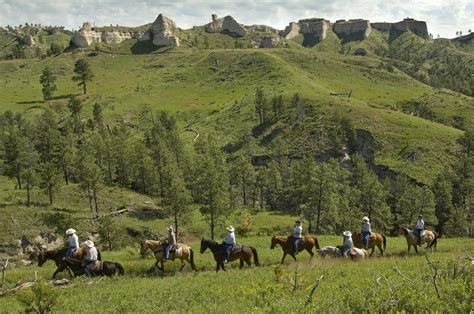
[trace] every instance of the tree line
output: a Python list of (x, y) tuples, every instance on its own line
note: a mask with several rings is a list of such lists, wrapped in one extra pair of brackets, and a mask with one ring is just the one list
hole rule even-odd
[[(83, 192), (94, 215), (98, 216), (102, 210), (99, 200), (105, 186), (117, 186), (155, 197), (174, 222), (176, 230), (189, 221), (193, 205), (198, 206), (209, 227), (211, 237), (214, 238), (216, 228), (222, 224), (226, 216), (237, 208), (263, 209), (300, 215), (308, 221), (308, 232), (339, 234), (342, 230), (359, 228), (361, 216), (369, 216), (375, 230), (386, 232), (394, 231), (397, 226), (412, 227), (421, 212), (430, 228), (435, 228), (441, 235), (458, 236), (472, 235), (473, 192), (474, 188), (474, 131), (466, 131), (459, 141), (462, 149), (453, 165), (438, 175), (432, 186), (420, 185), (401, 175), (381, 180), (371, 169), (355, 147), (355, 131), (349, 119), (335, 115), (328, 130), (330, 158), (317, 158), (310, 152), (297, 154), (291, 153), (288, 141), (281, 137), (274, 140), (267, 148), (270, 162), (259, 164), (254, 163), (252, 150), (243, 148), (230, 153), (226, 152), (218, 138), (212, 135), (202, 135), (190, 149), (182, 140), (177, 122), (173, 116), (164, 112), (156, 114), (150, 111), (144, 112), (134, 127), (124, 122), (110, 123), (104, 118), (102, 105), (95, 102), (91, 112), (86, 112), (84, 105), (79, 99), (72, 97), (64, 108), (47, 109), (35, 119), (27, 119), (19, 113), (5, 112), (0, 118), (0, 130), (6, 175), (16, 180), (17, 188), (25, 191), (25, 205), (29, 206), (34, 202), (32, 191), (40, 188), (48, 197), (50, 204), (54, 204), (59, 188), (64, 185), (77, 184)], [(305, 114), (310, 112), (304, 100), (296, 93), (289, 101), (279, 95), (270, 96), (258, 88), (254, 100), (258, 125), (288, 114), (286, 107), (291, 106), (295, 120), (301, 128), (305, 128)], [(338, 155), (345, 146), (351, 158), (342, 162)]]

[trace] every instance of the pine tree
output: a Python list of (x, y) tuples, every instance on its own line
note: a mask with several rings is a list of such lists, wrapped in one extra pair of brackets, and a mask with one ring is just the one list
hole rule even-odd
[(94, 77), (92, 70), (88, 61), (84, 59), (79, 59), (75, 64), (74, 71), (75, 75), (72, 78), (73, 81), (79, 81), (78, 86), (83, 86), (83, 94), (87, 93), (86, 85), (88, 81), (92, 80)]
[(266, 96), (266, 95), (262, 88), (258, 87), (256, 90), (255, 95), (255, 109), (257, 114), (259, 118), (259, 123), (262, 124), (266, 121), (266, 118), (268, 102)]
[(100, 170), (92, 154), (84, 149), (83, 149), (81, 158), (79, 162), (80, 187), (87, 193), (89, 200), (91, 211), (95, 211), (96, 217), (99, 217), (98, 192), (101, 186), (102, 178)]
[(20, 166), (19, 176), (21, 181), (22, 181), (27, 193), (27, 206), (29, 207), (31, 204), (32, 192), (33, 188), (37, 185), (38, 181), (37, 167), (39, 159), (38, 153), (36, 151), (32, 143), (29, 139), (25, 138), (20, 138), (18, 145), (19, 150), (18, 155), (18, 159), (17, 161)]
[(54, 200), (54, 195), (58, 188), (60, 183), (61, 177), (61, 173), (56, 164), (48, 162), (40, 165), (39, 170), (41, 181), (41, 185), (45, 190), (45, 191), (48, 196), (50, 204), (52, 205)]
[(40, 83), (42, 84), (42, 88), (43, 98), (46, 100), (50, 100), (52, 97), (53, 92), (57, 90), (56, 83), (55, 85), (56, 77), (50, 67), (45, 67), (42, 72), (42, 74), (40, 78)]

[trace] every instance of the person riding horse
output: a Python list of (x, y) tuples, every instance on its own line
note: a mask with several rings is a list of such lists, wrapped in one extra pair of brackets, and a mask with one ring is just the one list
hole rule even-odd
[(302, 225), (301, 221), (297, 220), (295, 223), (295, 227), (293, 228), (293, 232), (291, 236), (290, 237), (291, 242), (292, 240), (293, 250), (293, 251), (296, 256), (299, 252), (299, 248), (298, 247), (299, 243), (302, 239), (302, 231), (303, 233)]
[(226, 228), (228, 232), (228, 233), (224, 239), (223, 243), (223, 247), (225, 254), (224, 264), (225, 263), (227, 263), (230, 259), (230, 255), (236, 244), (235, 233), (234, 234), (235, 228), (234, 230), (233, 226), (230, 226)]
[(67, 244), (67, 249), (65, 255), (66, 258), (72, 257), (76, 252), (79, 248), (79, 240), (75, 229), (70, 228), (66, 230), (66, 235), (68, 235)]
[(422, 236), (424, 229), (424, 222), (423, 217), (421, 214), (418, 216), (418, 220), (415, 227), (415, 234), (417, 237), (418, 241), (418, 245), (421, 245), (422, 241)]
[(83, 243), (87, 247), (86, 252), (86, 256), (84, 262), (85, 262), (84, 269), (85, 272), (88, 277), (91, 277), (91, 270), (95, 268), (98, 258), (98, 252), (93, 242), (89, 240), (88, 240)]
[(362, 239), (364, 243), (366, 251), (368, 249), (371, 232), (371, 226), (369, 218), (366, 216), (364, 216), (362, 220), (363, 220), (362, 229)]
[(176, 239), (174, 231), (172, 226), (169, 226), (167, 229), (168, 233), (168, 237), (167, 242), (164, 242), (163, 245), (163, 251), (164, 255), (163, 258), (163, 262), (165, 262), (168, 260), (169, 256), (171, 250), (174, 249), (176, 243)]
[(341, 250), (341, 254), (342, 256), (347, 258), (348, 256), (348, 255), (353, 247), (352, 235), (350, 231), (344, 231), (343, 234), (344, 238), (343, 239), (343, 244)]

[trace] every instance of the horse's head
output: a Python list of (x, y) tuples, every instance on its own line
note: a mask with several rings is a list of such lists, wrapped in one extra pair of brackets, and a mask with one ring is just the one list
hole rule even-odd
[(39, 251), (37, 252), (37, 256), (38, 266), (40, 267), (45, 263), (47, 259), (46, 255), (43, 251)]
[(148, 247), (147, 247), (145, 239), (144, 241), (143, 239), (140, 243), (140, 255), (143, 256), (144, 256)]
[(201, 241), (200, 249), (200, 253), (203, 254), (206, 250), (208, 247), (206, 240), (203, 238)]
[(277, 244), (277, 240), (275, 235), (274, 234), (271, 240), (271, 244), (270, 248), (273, 249), (274, 249)]
[(398, 229), (399, 234), (401, 234), (405, 236), (409, 235), (408, 234), (408, 229), (407, 229), (403, 227), (399, 226)]

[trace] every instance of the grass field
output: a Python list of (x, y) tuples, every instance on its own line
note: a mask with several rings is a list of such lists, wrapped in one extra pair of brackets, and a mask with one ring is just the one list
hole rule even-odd
[[(459, 257), (466, 256), (474, 251), (474, 241), (470, 239), (440, 239), (437, 252), (429, 254), (429, 258), (439, 269), (437, 280), (439, 299), (431, 280), (431, 273), (423, 254), (407, 253), (404, 238), (388, 238), (387, 254), (384, 258), (375, 253), (374, 257), (364, 261), (354, 262), (346, 260), (313, 258), (310, 262), (308, 253), (300, 253), (297, 263), (287, 260), (283, 266), (278, 265), (282, 253), (279, 247), (269, 250), (270, 236), (239, 238), (238, 242), (255, 246), (259, 253), (261, 266), (250, 269), (238, 270), (238, 262), (228, 266), (228, 272), (215, 273), (211, 253), (199, 254), (199, 239), (190, 242), (196, 253), (197, 272), (192, 272), (188, 266), (181, 272), (177, 272), (178, 262), (164, 264), (167, 270), (164, 276), (153, 268), (154, 258), (149, 254), (144, 258), (140, 258), (138, 244), (116, 252), (103, 252), (104, 259), (122, 263), (126, 273), (125, 277), (105, 278), (94, 278), (91, 283), (85, 278), (75, 278), (71, 287), (64, 289), (55, 287), (56, 301), (53, 311), (94, 312), (221, 312), (312, 312), (316, 311), (335, 312), (387, 311), (391, 310), (416, 311), (468, 312), (473, 310), (474, 302), (472, 291), (474, 267), (470, 261), (460, 260)], [(49, 261), (43, 268), (33, 265), (8, 270), (6, 287), (11, 286), (19, 280), (29, 281), (37, 270), (40, 280), (47, 280), (56, 268)], [(0, 308), (13, 312), (23, 311), (23, 305), (13, 296), (0, 298)], [(320, 275), (324, 275), (310, 303), (305, 309), (304, 304), (312, 286)], [(322, 235), (319, 239), (321, 245), (336, 245), (341, 241), (340, 237)], [(395, 267), (399, 269), (406, 278), (398, 274)]]

